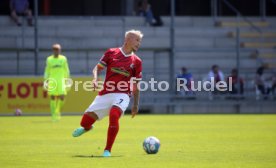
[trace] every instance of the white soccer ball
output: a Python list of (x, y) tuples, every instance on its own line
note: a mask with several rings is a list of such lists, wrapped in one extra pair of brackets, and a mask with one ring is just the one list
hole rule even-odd
[(156, 154), (159, 150), (160, 146), (160, 142), (159, 139), (155, 138), (157, 137), (151, 136), (149, 137), (148, 137), (144, 140), (143, 144), (143, 148), (147, 154)]

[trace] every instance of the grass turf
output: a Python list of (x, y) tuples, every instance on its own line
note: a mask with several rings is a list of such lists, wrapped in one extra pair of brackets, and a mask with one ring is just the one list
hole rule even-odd
[[(100, 157), (103, 151), (105, 145), (108, 122), (107, 118), (99, 122), (97, 122), (93, 131), (89, 132), (78, 138), (74, 138), (70, 135), (74, 129), (79, 126), (80, 116), (64, 116), (59, 123), (52, 123), (49, 117), (0, 117), (0, 168), (11, 167), (49, 167), (53, 168), (68, 167), (72, 168), (77, 167), (110, 167), (114, 168), (118, 167), (122, 168), (149, 167), (153, 168), (168, 167), (199, 167), (201, 168), (208, 167), (212, 168), (217, 167), (225, 168), (240, 167), (245, 168), (262, 167), (269, 168), (276, 167), (276, 115), (139, 115), (132, 119), (128, 116), (123, 117), (120, 121), (120, 131), (115, 142), (111, 158), (104, 158)], [(161, 147), (159, 153), (155, 155), (146, 155), (142, 148), (142, 143), (145, 137), (152, 135), (158, 137), (161, 142)]]

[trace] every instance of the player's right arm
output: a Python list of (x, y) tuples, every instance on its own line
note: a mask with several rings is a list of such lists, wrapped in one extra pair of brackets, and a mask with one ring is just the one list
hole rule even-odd
[(98, 77), (102, 70), (104, 70), (104, 67), (102, 67), (98, 64), (93, 68), (92, 73), (93, 77), (92, 81), (93, 85), (93, 90), (95, 91), (97, 89), (98, 85)]
[(101, 72), (106, 68), (109, 62), (109, 53), (108, 55), (109, 50), (107, 50), (100, 60), (98, 64), (94, 67), (92, 73), (93, 77), (92, 84), (93, 82), (94, 92), (98, 86), (98, 77)]

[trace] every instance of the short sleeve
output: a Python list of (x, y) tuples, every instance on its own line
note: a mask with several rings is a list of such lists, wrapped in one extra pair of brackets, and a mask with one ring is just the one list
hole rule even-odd
[(104, 68), (109, 64), (110, 56), (110, 50), (107, 50), (101, 58), (98, 64), (100, 66), (104, 67)]
[(140, 59), (136, 61), (135, 72), (134, 76), (136, 79), (137, 80), (142, 80), (142, 62)]

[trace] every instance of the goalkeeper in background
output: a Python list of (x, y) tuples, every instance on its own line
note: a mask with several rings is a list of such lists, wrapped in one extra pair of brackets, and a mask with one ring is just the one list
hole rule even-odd
[(67, 93), (65, 86), (65, 78), (69, 78), (70, 77), (70, 73), (67, 61), (67, 58), (63, 55), (61, 55), (61, 45), (59, 44), (55, 44), (52, 46), (53, 52), (53, 54), (47, 57), (46, 61), (46, 65), (44, 75), (44, 84), (47, 88), (48, 94), (50, 97), (50, 107), (52, 119), (54, 121), (59, 121), (61, 117), (60, 113), (64, 103), (65, 96)]

